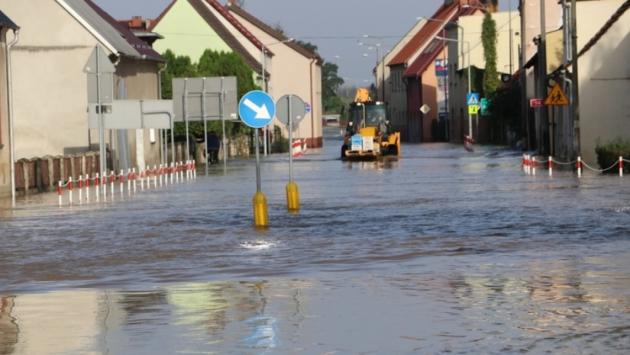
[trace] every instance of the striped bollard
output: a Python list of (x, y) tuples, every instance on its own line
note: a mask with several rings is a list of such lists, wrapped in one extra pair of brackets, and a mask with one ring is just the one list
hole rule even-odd
[(131, 196), (132, 191), (131, 186), (132, 180), (131, 169), (128, 169), (127, 172), (127, 177), (126, 175), (127, 181), (127, 195), (130, 196)]
[(145, 170), (140, 170), (140, 187), (141, 191), (144, 191), (144, 184)]
[(105, 171), (103, 171), (103, 175), (101, 175), (101, 186), (103, 186), (103, 201), (107, 201), (107, 172)]
[(164, 169), (163, 164), (160, 164), (159, 167), (159, 187), (162, 188), (163, 186), (163, 182), (164, 176), (163, 177), (164, 172)]
[(68, 185), (69, 195), (69, 204), (72, 205), (73, 203), (73, 182), (72, 177), (69, 177)]
[(531, 162), (530, 155), (526, 155), (525, 168), (527, 176), (531, 174)]
[(622, 177), (623, 177), (623, 158), (621, 155), (619, 158), (619, 164), (618, 162), (619, 168), (619, 176)]
[(154, 186), (157, 190), (158, 186), (158, 177), (159, 171), (157, 165), (154, 165), (154, 173), (155, 171), (153, 178), (154, 182)]
[(110, 174), (110, 188), (112, 200), (114, 198), (115, 192), (115, 184), (116, 176), (114, 171), (112, 170)]
[(537, 162), (535, 157), (534, 155), (531, 159), (531, 167), (532, 175), (535, 176), (536, 174), (536, 170)]
[(78, 183), (79, 197), (79, 204), (82, 204), (83, 192), (83, 176), (81, 175), (79, 175)]
[(178, 165), (179, 167), (178, 163), (175, 163), (174, 166), (175, 182), (175, 183), (179, 183), (179, 180)]
[(576, 166), (577, 170), (578, 178), (581, 178), (582, 176), (582, 163), (581, 158), (579, 155), (577, 158)]
[(193, 174), (193, 179), (196, 179), (197, 177), (196, 160), (193, 160), (192, 164)]
[(174, 162), (171, 162), (170, 167), (170, 181), (171, 185), (174, 184)]
[(124, 172), (121, 168), (120, 173), (119, 177), (118, 175), (119, 183), (120, 195), (122, 199), (124, 196)]
[(100, 202), (100, 174), (98, 173), (96, 173), (95, 182), (95, 188), (96, 202)]
[(549, 176), (552, 177), (553, 173), (553, 161), (552, 156), (549, 156), (548, 161), (548, 166)]
[(171, 170), (170, 171), (169, 165), (170, 164), (166, 163), (164, 165), (164, 185), (167, 186), (169, 185), (169, 182)]
[(88, 202), (89, 204), (90, 198), (90, 194), (91, 180), (89, 176), (89, 174), (86, 175), (86, 181), (85, 179), (86, 185), (86, 202)]
[(58, 199), (59, 207), (63, 206), (62, 205), (63, 189), (63, 187), (62, 189), (63, 184), (61, 180), (60, 182), (59, 180), (57, 190), (58, 195)]
[(180, 162), (179, 173), (180, 171), (180, 179), (182, 183), (183, 183), (185, 179), (184, 176), (184, 162)]
[(526, 160), (527, 158), (526, 154), (523, 154), (522, 161), (522, 168), (524, 173), (527, 173), (527, 168), (526, 170), (527, 162)]
[(134, 168), (132, 168), (131, 172), (132, 176), (132, 180), (133, 192), (135, 195), (137, 192), (137, 188), (136, 173), (136, 169)]

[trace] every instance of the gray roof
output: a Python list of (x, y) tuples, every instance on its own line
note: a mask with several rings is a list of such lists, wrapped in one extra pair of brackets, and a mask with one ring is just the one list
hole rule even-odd
[(136, 59), (147, 59), (159, 61), (163, 61), (162, 57), (156, 52), (135, 36), (126, 28), (124, 28), (114, 19), (90, 0), (64, 0), (69, 6), (101, 36), (110, 44), (112, 45), (119, 54)]
[(0, 28), (3, 27), (5, 27), (13, 29), (18, 29), (19, 27), (7, 16), (1, 11), (0, 12)]

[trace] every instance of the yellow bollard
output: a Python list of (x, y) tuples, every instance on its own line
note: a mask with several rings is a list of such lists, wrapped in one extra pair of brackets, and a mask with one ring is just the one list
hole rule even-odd
[(253, 198), (253, 204), (254, 218), (255, 226), (258, 227), (264, 228), (268, 227), (268, 210), (267, 203), (265, 195), (261, 192), (256, 192)]
[(291, 211), (298, 211), (300, 208), (299, 194), (299, 190), (297, 184), (294, 182), (289, 182), (286, 186), (287, 202), (288, 210)]

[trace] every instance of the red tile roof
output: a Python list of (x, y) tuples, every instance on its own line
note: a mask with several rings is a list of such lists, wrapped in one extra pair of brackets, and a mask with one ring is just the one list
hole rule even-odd
[(164, 58), (151, 47), (132, 33), (127, 27), (123, 26), (116, 20), (92, 1), (90, 0), (85, 0), (85, 3), (89, 6), (101, 17), (115, 29), (120, 35), (122, 37), (144, 58), (155, 61), (164, 62)]
[(406, 69), (404, 73), (404, 77), (419, 77), (428, 67), (434, 63), (434, 61), (446, 46), (444, 41), (437, 39), (433, 39), (427, 46), (425, 49), (411, 65)]
[(305, 48), (294, 41), (290, 41), (284, 34), (268, 25), (236, 4), (235, 6), (229, 2), (226, 6), (227, 10), (234, 13), (269, 35), (280, 41), (286, 41), (285, 44), (305, 57), (311, 59), (317, 59), (319, 64), (323, 64), (323, 59), (316, 53)]
[[(237, 29), (244, 36), (253, 44), (260, 50), (262, 50), (264, 46), (261, 42), (234, 17), (218, 0), (204, 0), (217, 11)], [(267, 48), (266, 53), (273, 55)]]
[[(405, 65), (414, 60), (413, 55), (420, 49), (426, 46), (440, 31), (448, 22), (455, 21), (461, 15), (470, 15), (478, 11), (481, 4), (476, 0), (456, 0), (448, 4), (444, 3), (436, 12), (420, 29), (406, 45), (398, 52), (396, 56), (387, 63), (388, 66)], [(460, 4), (463, 5), (469, 3), (473, 7), (469, 8), (461, 8)]]

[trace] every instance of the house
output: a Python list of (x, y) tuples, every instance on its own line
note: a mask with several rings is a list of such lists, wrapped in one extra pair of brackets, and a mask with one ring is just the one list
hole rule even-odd
[(381, 59), (374, 68), (373, 72), (375, 76), (375, 86), (378, 100), (383, 102), (390, 103), (392, 99), (393, 80), (392, 79), (390, 67), (386, 64), (398, 54), (402, 49), (420, 29), (424, 25), (425, 21), (417, 21), (412, 27), (399, 41), (399, 42), (391, 48), (387, 53), (383, 54)]
[[(8, 61), (8, 56), (12, 47), (17, 39), (16, 31), (20, 28), (0, 10), (0, 197), (10, 195), (12, 183), (11, 180), (11, 171), (12, 161), (10, 134), (10, 119), (11, 121), (9, 106), (12, 93), (7, 74), (10, 75), (10, 67)], [(10, 31), (14, 32), (12, 36), (6, 34)]]
[(152, 24), (150, 30), (165, 37), (154, 42), (154, 48), (161, 53), (170, 50), (177, 55), (190, 57), (192, 62), (198, 62), (203, 53), (208, 49), (220, 52), (236, 52), (255, 73), (255, 77), (262, 86), (263, 55), (269, 62), (275, 53), (264, 47), (261, 41), (257, 38), (242, 24), (217, 0), (173, 0)]
[[(566, 160), (581, 156), (582, 160), (591, 166), (597, 166), (597, 158), (595, 149), (598, 144), (604, 144), (618, 138), (628, 139), (630, 135), (630, 105), (627, 99), (630, 88), (630, 65), (628, 61), (630, 54), (630, 3), (626, 0), (602, 0), (598, 1), (578, 1), (576, 7), (578, 62), (579, 117), (573, 116), (569, 106), (549, 106), (545, 108), (549, 117), (548, 138), (550, 154)], [(562, 84), (563, 80), (562, 72), (572, 73), (575, 60), (565, 61), (564, 31), (561, 29), (547, 33), (546, 80)], [(568, 85), (562, 85), (564, 92), (570, 97), (572, 88)], [(534, 67), (538, 66), (537, 62), (533, 61)], [(543, 130), (537, 126), (537, 131)]]
[[(431, 18), (421, 20), (422, 25), (409, 41), (387, 64), (391, 70), (392, 89), (390, 107), (392, 129), (401, 131), (401, 138), (408, 142), (426, 142), (435, 140), (433, 129), (437, 122), (439, 109), (437, 100), (439, 85), (433, 64), (435, 59), (445, 57), (446, 50), (444, 41), (435, 41), (436, 36), (445, 36), (445, 26), (463, 14), (469, 15), (480, 11), (480, 3), (475, 0), (445, 0), (443, 4)], [(432, 109), (426, 114), (422, 114), (419, 110), (425, 104)]]
[[(468, 111), (466, 99), (468, 91), (468, 77), (467, 72), (469, 67), (474, 72), (485, 69), (485, 63), (483, 46), (481, 40), (482, 27), (484, 16), (472, 16), (460, 16), (457, 22), (457, 26), (448, 27), (447, 37), (461, 39), (464, 45), (459, 42), (449, 42), (448, 47), (449, 71), (448, 77), (449, 81), (448, 97), (449, 111), (449, 137), (451, 142), (462, 142), (464, 136), (469, 134), (470, 129), (474, 140), (481, 143), (489, 141), (488, 130), (488, 121), (482, 116), (476, 116), (469, 128)], [(512, 75), (518, 68), (519, 59), (520, 27), (519, 15), (518, 11), (504, 12), (496, 12), (490, 14), (496, 25), (497, 37), (496, 47), (497, 59), (496, 65), (498, 73)]]
[[(227, 9), (243, 26), (257, 38), (273, 49), (275, 55), (266, 63), (266, 67), (270, 74), (267, 90), (270, 95), (277, 99), (285, 95), (292, 94), (300, 97), (311, 106), (311, 111), (300, 124), (293, 137), (306, 139), (308, 147), (321, 148), (323, 143), (322, 132), (322, 59), (318, 54), (308, 50), (287, 37), (282, 33), (274, 29), (234, 3), (228, 2)], [(282, 127), (283, 135), (287, 136), (287, 128), (276, 120), (273, 125)]]
[[(160, 55), (122, 26), (90, 0), (5, 0), (2, 5), (22, 27), (19, 44), (12, 50), (16, 159), (40, 157), (51, 155), (72, 155), (98, 149), (98, 130), (88, 128), (87, 110), (88, 102), (87, 74), (83, 70), (97, 44), (104, 49), (115, 67), (113, 78), (113, 97), (117, 99), (155, 99), (159, 97), (158, 89), (159, 72), (163, 65), (163, 60)], [(112, 153), (113, 169), (125, 168), (124, 163), (144, 167), (145, 163), (156, 164), (160, 159), (160, 144), (158, 134), (151, 130), (108, 131), (105, 144)]]

